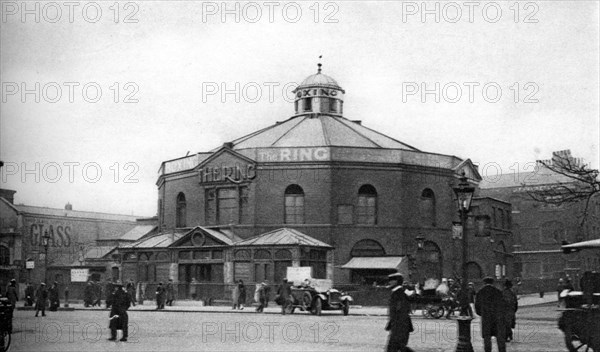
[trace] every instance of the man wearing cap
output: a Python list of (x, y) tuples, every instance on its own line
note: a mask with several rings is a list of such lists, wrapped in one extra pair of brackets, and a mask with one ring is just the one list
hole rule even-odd
[(494, 286), (494, 279), (490, 277), (486, 277), (483, 281), (485, 285), (477, 293), (475, 299), (475, 305), (476, 313), (481, 316), (481, 331), (484, 342), (484, 352), (492, 352), (491, 337), (496, 337), (499, 352), (506, 352), (505, 321), (505, 313), (506, 305), (503, 298), (502, 292)]
[(410, 303), (408, 298), (405, 293), (402, 285), (403, 281), (403, 276), (397, 272), (388, 276), (391, 290), (392, 291), (389, 303), (389, 320), (385, 328), (386, 331), (390, 331), (389, 339), (387, 348), (387, 352), (402, 352), (413, 351), (407, 347), (410, 332), (414, 331), (411, 319), (409, 315), (410, 311)]
[(128, 293), (124, 290), (121, 282), (117, 281), (114, 285), (113, 291), (107, 303), (111, 306), (109, 327), (111, 334), (109, 341), (115, 341), (117, 337), (117, 330), (123, 330), (123, 335), (120, 341), (127, 341), (128, 335), (128, 317), (127, 310), (130, 306), (131, 301)]
[(36, 292), (36, 308), (35, 306), (36, 311), (35, 316), (38, 317), (38, 314), (41, 309), (42, 315), (42, 316), (46, 316), (45, 312), (47, 297), (48, 299), (48, 293), (45, 287), (45, 283), (42, 282)]

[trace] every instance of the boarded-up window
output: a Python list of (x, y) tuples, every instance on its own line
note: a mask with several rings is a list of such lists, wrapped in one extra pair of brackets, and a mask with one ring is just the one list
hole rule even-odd
[(250, 282), (252, 277), (251, 274), (251, 263), (249, 262), (235, 262), (234, 265), (234, 280), (237, 281), (241, 279), (245, 282)]
[(353, 210), (355, 208), (351, 205), (338, 205), (338, 224), (352, 224), (353, 222)]

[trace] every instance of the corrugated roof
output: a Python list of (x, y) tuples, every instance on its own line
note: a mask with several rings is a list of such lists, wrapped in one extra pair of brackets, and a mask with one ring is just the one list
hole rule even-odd
[(278, 245), (301, 245), (319, 247), (327, 247), (332, 248), (332, 246), (311, 237), (299, 231), (289, 228), (283, 228), (262, 234), (256, 237), (234, 243), (235, 246), (255, 246)]
[(184, 236), (184, 233), (162, 233), (146, 238), (142, 239), (133, 243), (121, 246), (121, 248), (165, 248), (167, 247)]
[(119, 221), (128, 221), (135, 222), (138, 217), (137, 216), (116, 214), (82, 211), (70, 210), (35, 206), (21, 205), (15, 204), (14, 206), (19, 212), (23, 212), (33, 214), (64, 217), (83, 218), (102, 220)]
[(98, 246), (88, 250), (85, 254), (84, 257), (86, 260), (91, 259), (100, 259), (105, 256), (105, 255), (117, 247), (115, 246)]
[(145, 235), (157, 228), (157, 226), (151, 225), (140, 225), (136, 226), (131, 230), (119, 238), (119, 240), (137, 241)]
[(400, 269), (400, 265), (404, 257), (398, 256), (392, 256), (388, 257), (354, 257), (347, 263), (340, 268), (347, 269), (365, 269), (396, 270)]
[(378, 132), (339, 116), (323, 114), (310, 114), (297, 116), (242, 137), (233, 141), (233, 149), (277, 147), (303, 147), (332, 146), (401, 149), (418, 151), (418, 149)]

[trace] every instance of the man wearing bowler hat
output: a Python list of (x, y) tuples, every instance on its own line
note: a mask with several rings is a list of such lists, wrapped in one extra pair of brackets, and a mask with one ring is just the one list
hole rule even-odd
[(407, 347), (410, 332), (414, 331), (411, 319), (409, 315), (410, 311), (410, 302), (403, 289), (403, 276), (399, 273), (395, 273), (388, 276), (391, 290), (392, 291), (389, 303), (389, 320), (386, 326), (386, 331), (390, 331), (389, 339), (387, 348), (387, 352), (412, 352), (411, 348)]
[(117, 337), (117, 330), (123, 330), (123, 335), (120, 341), (127, 341), (128, 335), (128, 317), (127, 310), (130, 306), (131, 302), (129, 294), (124, 290), (121, 282), (117, 281), (113, 286), (113, 291), (109, 298), (107, 305), (111, 306), (109, 327), (111, 334), (109, 341), (115, 341)]

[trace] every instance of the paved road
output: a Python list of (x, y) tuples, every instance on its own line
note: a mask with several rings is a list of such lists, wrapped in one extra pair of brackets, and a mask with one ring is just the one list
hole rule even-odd
[[(130, 322), (132, 326), (128, 342), (107, 342), (108, 335), (108, 311), (102, 310), (49, 312), (47, 317), (33, 317), (32, 311), (15, 311), (15, 329), (11, 351), (220, 351), (283, 351), (287, 352), (302, 351), (384, 351), (387, 335), (383, 329), (387, 318), (383, 316), (343, 316), (336, 312), (317, 317), (304, 313), (289, 315), (248, 313), (244, 314), (226, 314), (219, 312), (163, 312), (138, 310), (130, 312)], [(515, 333), (516, 341), (509, 344), (508, 351), (530, 351), (549, 352), (565, 350), (561, 333), (556, 327), (556, 308), (553, 303), (543, 306), (531, 306), (520, 309), (517, 329)], [(454, 351), (456, 340), (456, 322), (452, 320), (431, 320), (414, 316), (415, 331), (411, 336), (409, 345), (417, 351), (436, 352)], [(473, 322), (473, 344), (476, 351), (482, 351), (482, 343), (479, 332), (479, 319)]]

